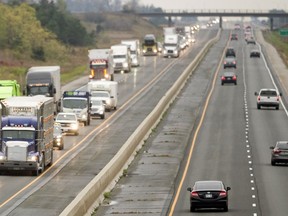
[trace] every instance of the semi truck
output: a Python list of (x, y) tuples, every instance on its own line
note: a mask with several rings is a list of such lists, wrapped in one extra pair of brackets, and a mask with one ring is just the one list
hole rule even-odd
[(19, 96), (21, 95), (20, 84), (18, 84), (16, 80), (0, 80), (0, 100), (14, 96)]
[(75, 113), (77, 116), (78, 121), (84, 123), (85, 126), (90, 124), (91, 115), (90, 117), (91, 110), (92, 105), (90, 100), (90, 96), (89, 92), (85, 91), (66, 91), (63, 93), (62, 104), (62, 112), (67, 113)]
[(113, 68), (114, 72), (130, 72), (131, 70), (131, 55), (130, 48), (128, 45), (122, 44), (119, 44), (111, 46), (111, 49), (113, 53)]
[(60, 66), (36, 66), (28, 69), (28, 71), (26, 75), (26, 88), (24, 92), (25, 96), (38, 95), (44, 95), (48, 97), (53, 97), (54, 101), (54, 106), (55, 113), (59, 113), (61, 106), (61, 98), (62, 94), (61, 90), (60, 71)]
[(112, 50), (110, 49), (90, 49), (92, 50), (88, 50), (89, 64), (90, 71), (89, 80), (99, 80), (103, 79), (113, 81), (114, 79), (113, 60)]
[(168, 34), (164, 35), (164, 37), (163, 52), (163, 57), (179, 57), (181, 49), (180, 46), (180, 35), (176, 34)]
[(93, 99), (98, 99), (103, 101), (105, 105), (105, 110), (110, 111), (113, 109), (115, 110), (117, 109), (118, 95), (118, 82), (114, 81), (108, 81), (102, 80), (104, 81), (99, 81), (89, 82), (87, 86), (88, 90), (90, 93), (91, 97), (95, 98)]
[(153, 55), (158, 55), (158, 45), (156, 39), (156, 37), (152, 34), (147, 34), (146, 36), (145, 34), (144, 40), (142, 46), (142, 52), (144, 56)]
[(121, 44), (125, 44), (129, 46), (130, 47), (131, 57), (131, 65), (135, 67), (136, 67), (140, 66), (140, 58), (141, 52), (140, 47), (140, 43), (138, 39), (131, 39), (129, 40), (123, 40), (122, 39)]
[(35, 96), (27, 96), (11, 97), (1, 101), (2, 112), (1, 125), (0, 171), (31, 171), (33, 175), (37, 176), (39, 173), (43, 172), (46, 166), (52, 165), (53, 161), (53, 137), (54, 115), (54, 102), (51, 97), (47, 97), (40, 95)]

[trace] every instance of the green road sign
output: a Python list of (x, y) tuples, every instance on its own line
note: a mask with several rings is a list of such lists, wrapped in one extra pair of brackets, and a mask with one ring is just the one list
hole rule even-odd
[(288, 29), (282, 29), (279, 31), (280, 35), (281, 36), (288, 36)]

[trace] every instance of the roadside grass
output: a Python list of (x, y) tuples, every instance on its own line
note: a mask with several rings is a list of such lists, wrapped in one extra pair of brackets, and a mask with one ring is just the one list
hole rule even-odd
[(266, 41), (273, 45), (278, 52), (281, 57), (283, 60), (287, 68), (288, 66), (288, 38), (284, 38), (281, 36), (280, 35), (278, 31), (272, 31), (266, 30), (268, 31), (263, 31), (263, 35)]

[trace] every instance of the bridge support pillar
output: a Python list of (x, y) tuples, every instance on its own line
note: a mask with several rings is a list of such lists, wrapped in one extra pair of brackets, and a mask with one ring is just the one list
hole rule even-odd
[(219, 28), (223, 29), (222, 28), (222, 23), (223, 21), (221, 15), (219, 18)]
[(273, 31), (273, 17), (270, 17), (270, 30)]
[(168, 18), (168, 27), (172, 27), (172, 19), (170, 15)]

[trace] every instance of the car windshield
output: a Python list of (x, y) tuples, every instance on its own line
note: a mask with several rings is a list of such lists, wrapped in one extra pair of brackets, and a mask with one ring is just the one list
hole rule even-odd
[(196, 182), (195, 185), (195, 190), (221, 190), (223, 187), (221, 182), (217, 181), (206, 181), (202, 182)]
[(288, 150), (288, 142), (283, 142), (285, 143), (279, 143), (277, 144), (277, 148), (284, 150)]
[(77, 119), (75, 115), (67, 114), (58, 114), (57, 119), (56, 117), (56, 121), (59, 120), (72, 120), (76, 121), (76, 119)]
[(264, 90), (265, 91), (261, 91), (260, 95), (263, 96), (277, 96), (277, 92), (276, 91)]
[(102, 101), (98, 100), (92, 100), (91, 103), (92, 101), (92, 105), (100, 106), (102, 103)]
[(231, 77), (235, 75), (235, 73), (231, 72), (225, 72), (224, 75), (226, 77), (232, 76)]

